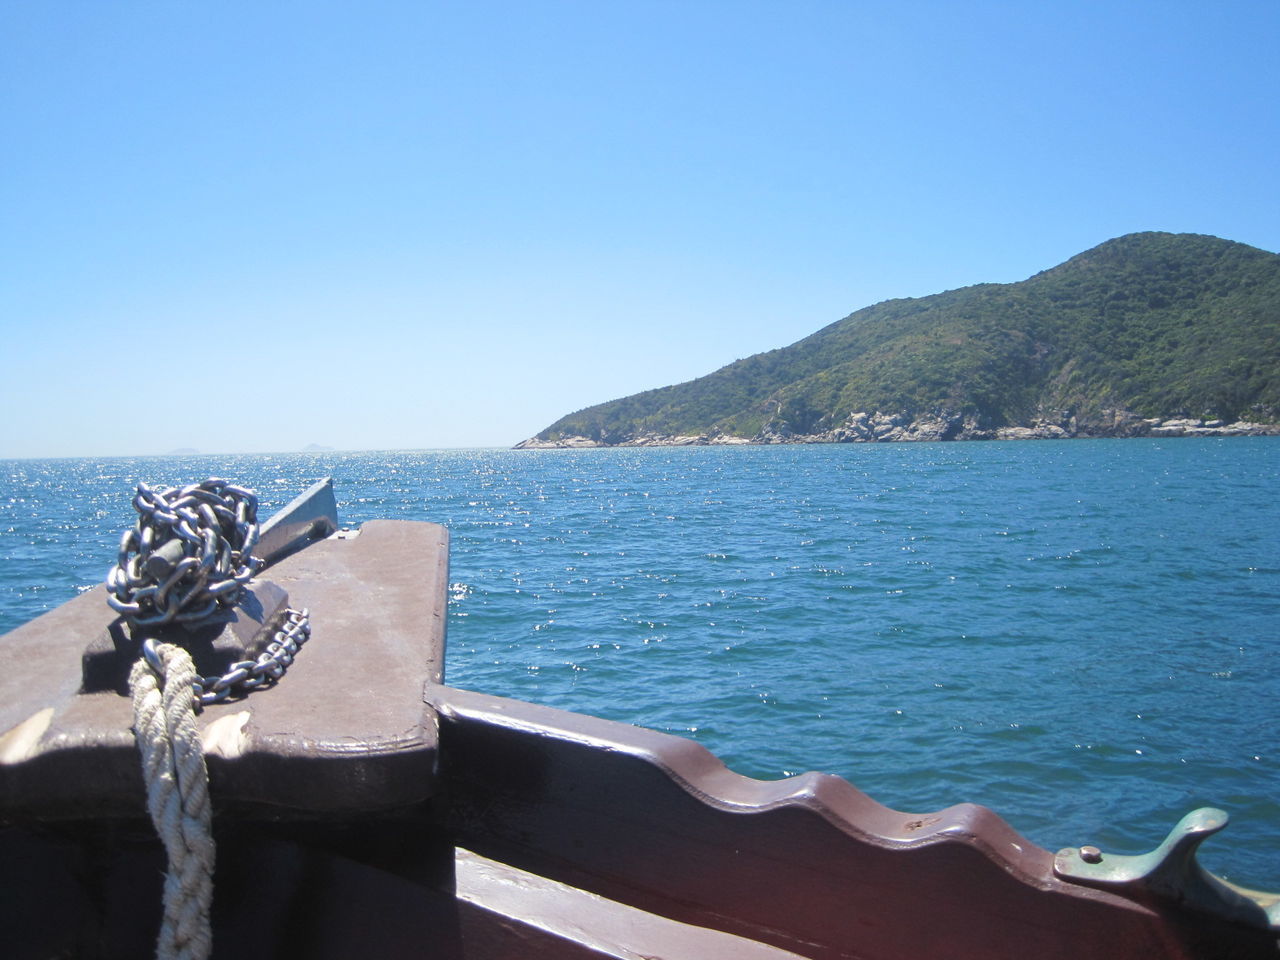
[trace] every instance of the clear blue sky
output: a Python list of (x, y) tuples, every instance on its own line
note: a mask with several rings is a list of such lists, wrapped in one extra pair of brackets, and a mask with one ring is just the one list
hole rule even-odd
[(1280, 251), (1279, 2), (738, 2), (587, 0), (580, 2), (146, 3), (0, 2), (0, 343), (0, 457), (288, 450), (315, 443), (346, 449), (510, 445), (583, 406), (702, 375), (745, 355), (788, 344), (869, 303), (983, 282), (1019, 280), (1114, 236), (1145, 229), (1206, 233)]

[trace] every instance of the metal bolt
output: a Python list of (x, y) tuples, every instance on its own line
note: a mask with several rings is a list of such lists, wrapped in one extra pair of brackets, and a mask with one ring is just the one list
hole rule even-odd
[(1103, 858), (1102, 852), (1095, 846), (1082, 846), (1079, 851), (1081, 859), (1087, 863), (1095, 864), (1101, 862)]

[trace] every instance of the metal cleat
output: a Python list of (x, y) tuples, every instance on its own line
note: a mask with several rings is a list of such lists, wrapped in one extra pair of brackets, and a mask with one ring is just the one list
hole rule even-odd
[(1118, 892), (1140, 899), (1151, 897), (1173, 901), (1188, 908), (1259, 928), (1280, 930), (1280, 897), (1235, 886), (1205, 870), (1196, 859), (1196, 851), (1206, 838), (1223, 829), (1229, 821), (1228, 813), (1215, 808), (1200, 808), (1184, 816), (1159, 846), (1149, 853), (1138, 855), (1107, 854), (1092, 846), (1059, 850), (1054, 861), (1054, 874), (1068, 881)]

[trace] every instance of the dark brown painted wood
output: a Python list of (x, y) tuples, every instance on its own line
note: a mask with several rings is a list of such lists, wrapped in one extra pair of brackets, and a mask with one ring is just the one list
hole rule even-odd
[[(240, 699), (206, 707), (198, 719), (207, 754), (213, 794), (221, 811), (260, 803), (300, 817), (400, 808), (421, 801), (432, 792), (437, 727), (422, 699), (423, 684), (441, 679), (448, 577), (447, 531), (437, 524), (371, 520), (351, 539), (326, 539), (277, 562), (268, 575), (288, 593), (290, 605), (311, 610), (313, 634), (280, 684)], [(6, 668), (0, 672), (0, 814), (8, 818), (133, 817), (144, 808), (140, 766), (132, 729), (132, 703), (122, 690), (81, 691), (83, 652), (98, 637), (124, 629), (107, 605), (101, 586), (0, 638)]]
[(673, 736), (512, 700), (438, 687), (427, 696), (439, 713), (446, 820), (462, 844), (490, 857), (682, 922), (719, 929), (821, 959), (914, 960), (921, 958), (1252, 958), (1277, 957), (1274, 934), (1179, 910), (1174, 904), (1142, 903), (1056, 879), (1050, 853), (1032, 844), (986, 808), (965, 804), (926, 814), (899, 813), (882, 806), (839, 778), (815, 773), (769, 783), (736, 776), (699, 745)]

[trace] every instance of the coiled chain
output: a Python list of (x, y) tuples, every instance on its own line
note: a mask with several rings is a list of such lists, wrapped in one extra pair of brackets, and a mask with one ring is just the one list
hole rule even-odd
[(218, 606), (233, 607), (244, 587), (262, 563), (250, 554), (258, 539), (257, 496), (251, 491), (214, 477), (201, 483), (178, 488), (154, 488), (139, 482), (133, 503), (140, 516), (135, 528), (122, 535), (117, 564), (107, 573), (108, 604), (138, 627), (151, 627), (204, 621), (216, 614)]
[[(107, 575), (108, 604), (136, 627), (153, 628), (176, 624), (195, 625), (212, 618), (223, 608), (232, 608), (263, 561), (251, 555), (258, 539), (257, 498), (254, 492), (221, 479), (211, 478), (201, 483), (171, 488), (154, 488), (139, 482), (133, 504), (139, 515), (136, 526), (122, 536), (118, 559)], [(209, 705), (279, 680), (311, 633), (308, 611), (287, 609), (271, 641), (255, 659), (235, 662), (223, 676), (198, 677), (194, 691), (200, 704)], [(163, 674), (156, 652), (156, 640), (147, 639), (142, 651), (156, 672)]]

